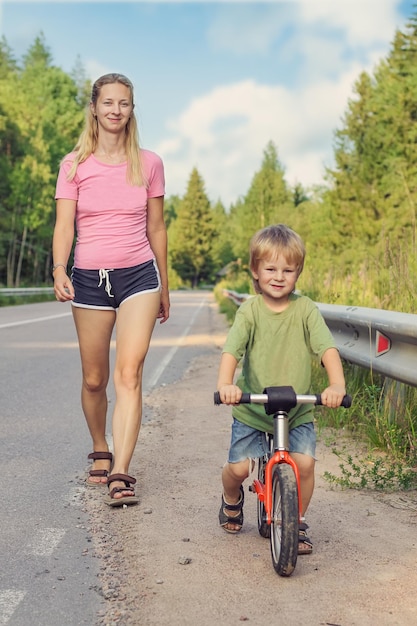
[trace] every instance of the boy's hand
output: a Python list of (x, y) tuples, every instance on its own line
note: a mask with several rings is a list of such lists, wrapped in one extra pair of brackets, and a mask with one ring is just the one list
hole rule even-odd
[(335, 408), (341, 405), (342, 400), (346, 393), (346, 390), (344, 386), (339, 384), (332, 384), (324, 390), (321, 394), (322, 404), (331, 408)]
[(218, 387), (218, 391), (220, 395), (221, 403), (229, 405), (234, 404), (238, 404), (242, 395), (241, 389), (237, 386), (233, 384), (228, 384), (226, 385), (222, 385)]

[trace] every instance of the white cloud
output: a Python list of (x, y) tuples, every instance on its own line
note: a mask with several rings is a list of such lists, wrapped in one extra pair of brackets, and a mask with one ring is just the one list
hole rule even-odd
[(357, 67), (339, 77), (337, 83), (326, 80), (292, 91), (282, 86), (270, 86), (257, 84), (250, 80), (227, 86), (217, 88), (204, 96), (192, 101), (187, 109), (176, 119), (169, 122), (170, 137), (158, 146), (158, 152), (163, 156), (169, 176), (168, 183), (168, 194), (175, 193), (181, 195), (185, 192), (184, 183), (188, 178), (192, 168), (197, 167), (205, 180), (209, 196), (214, 202), (219, 197), (227, 205), (246, 193), (254, 173), (259, 169), (263, 153), (268, 141), (272, 140), (278, 148), (279, 158), (286, 170), (286, 179), (292, 184), (298, 181), (305, 185), (317, 184), (322, 181), (324, 161), (330, 166), (333, 130), (338, 126), (356, 77), (361, 69)]
[[(353, 84), (363, 70), (372, 72), (377, 61), (387, 53), (396, 28), (404, 25), (399, 12), (400, 0), (273, 0), (269, 3), (249, 1), (237, 7), (218, 0), (215, 11), (207, 11), (206, 40), (201, 38), (205, 52), (209, 41), (211, 49), (205, 58), (211, 69), (206, 73), (210, 81), (218, 73), (230, 83), (204, 89), (205, 68), (200, 69), (198, 87), (201, 96), (191, 98), (177, 116), (166, 119), (167, 111), (178, 110), (175, 90), (162, 95), (157, 107), (158, 129), (150, 144), (165, 160), (167, 179), (167, 193), (184, 194), (191, 169), (196, 166), (204, 178), (210, 198), (214, 201), (220, 198), (227, 205), (246, 193), (255, 172), (259, 169), (266, 144), (270, 139), (277, 145), (280, 159), (286, 169), (287, 181), (308, 185), (323, 182), (324, 165), (330, 165), (333, 154), (333, 135), (347, 106)], [(96, 52), (94, 40), (84, 64), (91, 80), (114, 69), (91, 57)], [(193, 76), (192, 48), (185, 67), (178, 66), (178, 75)], [(193, 80), (179, 82), (182, 97), (194, 90)], [(151, 81), (149, 92), (154, 99), (154, 92), (159, 94), (164, 69), (155, 72), (159, 90), (153, 91)], [(140, 68), (141, 55), (131, 53), (135, 66)], [(165, 58), (165, 49), (162, 43), (158, 49), (159, 60)], [(30, 39), (28, 32), (18, 32), (19, 39)], [(24, 19), (15, 28), (28, 29)], [(224, 60), (226, 66), (224, 73), (218, 67)], [(97, 59), (108, 59), (107, 55), (100, 55), (97, 49)], [(137, 84), (142, 84), (140, 70)], [(150, 105), (150, 118), (154, 111)], [(124, 43), (117, 48), (124, 50)]]
[[(296, 0), (291, 3), (264, 6), (258, 12), (254, 4), (241, 10), (238, 20), (226, 19), (229, 8), (222, 8), (208, 30), (208, 37), (213, 47), (224, 48), (240, 56), (260, 53), (260, 59), (270, 46), (267, 59), (279, 68), (288, 61), (298, 59), (290, 87), (278, 82), (274, 85), (260, 84), (251, 79), (216, 88), (193, 100), (179, 116), (168, 123), (168, 138), (158, 146), (169, 172), (168, 193), (183, 194), (191, 169), (196, 166), (204, 178), (210, 198), (214, 201), (220, 197), (226, 206), (247, 192), (254, 174), (259, 169), (266, 144), (271, 140), (277, 145), (280, 160), (285, 167), (287, 180), (292, 184), (299, 182), (306, 186), (322, 183), (326, 166), (332, 165), (334, 131), (339, 127), (355, 82), (362, 71), (372, 72), (377, 62), (387, 53), (396, 28), (401, 22), (397, 9), (400, 0)], [(271, 52), (275, 45), (277, 50), (275, 58)], [(285, 37), (287, 29), (291, 29), (291, 36)], [(276, 46), (277, 37), (281, 43)]]
[(93, 82), (99, 77), (114, 71), (114, 69), (105, 66), (94, 59), (87, 59), (83, 64), (85, 68), (88, 78)]
[(268, 3), (248, 2), (241, 7), (237, 19), (235, 7), (220, 3), (216, 16), (208, 27), (207, 37), (213, 48), (232, 51), (236, 54), (249, 54), (267, 51), (277, 37), (287, 38), (288, 32), (302, 47), (306, 39), (319, 33), (321, 37), (330, 36), (341, 45), (372, 47), (377, 43), (386, 42), (393, 34), (393, 30), (402, 21), (398, 7), (401, 0), (276, 0)]
[(239, 56), (266, 53), (276, 38), (284, 34), (294, 20), (297, 4), (286, 1), (272, 4), (268, 4), (252, 2), (240, 7), (239, 16), (236, 16), (236, 8), (232, 6), (219, 7), (207, 30), (207, 40), (213, 49), (231, 52)]
[(350, 0), (298, 0), (300, 18), (303, 24), (315, 28), (319, 27), (324, 30), (339, 31), (349, 44), (355, 46), (371, 46), (376, 42), (385, 42), (393, 36), (393, 30), (398, 23), (400, 18), (397, 8), (400, 0)]

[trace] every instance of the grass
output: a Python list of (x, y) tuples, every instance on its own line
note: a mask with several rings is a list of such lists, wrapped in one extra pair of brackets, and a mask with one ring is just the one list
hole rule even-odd
[(26, 304), (38, 303), (42, 302), (55, 301), (55, 294), (35, 294), (37, 295), (21, 296), (0, 296), (0, 307), (11, 306), (16, 306)]
[[(417, 453), (416, 444), (417, 406), (417, 393), (416, 389), (371, 373), (352, 364), (344, 364), (348, 392), (353, 396), (352, 408), (348, 410), (342, 409), (330, 410), (318, 408), (316, 412), (318, 433), (329, 427), (349, 434), (353, 445), (349, 447), (356, 449), (355, 455), (346, 445), (341, 449), (333, 445), (332, 450), (339, 460), (340, 476), (325, 473), (324, 477), (332, 484), (352, 488), (372, 488), (376, 490), (408, 490), (417, 488)], [(322, 368), (314, 367), (313, 372), (314, 387), (324, 388), (327, 383)]]
[(360, 457), (356, 457), (349, 453), (335, 448), (331, 451), (340, 459), (339, 467), (341, 474), (338, 476), (327, 471), (324, 472), (323, 476), (330, 484), (339, 486), (344, 488), (359, 489), (370, 489), (382, 491), (403, 491), (417, 488), (417, 474), (415, 468), (406, 467), (400, 462), (386, 456), (378, 456), (371, 454)]

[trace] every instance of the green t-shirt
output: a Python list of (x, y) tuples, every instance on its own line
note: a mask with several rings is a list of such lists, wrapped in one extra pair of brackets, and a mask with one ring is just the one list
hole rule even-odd
[[(317, 358), (319, 363), (326, 350), (336, 346), (333, 337), (315, 303), (309, 297), (291, 294), (289, 300), (289, 305), (283, 312), (275, 313), (265, 305), (262, 294), (249, 299), (240, 306), (226, 340), (223, 351), (234, 356), (239, 363), (243, 358), (242, 371), (236, 382), (243, 392), (262, 393), (265, 388), (271, 386), (292, 386), (297, 394), (310, 394), (312, 358)], [(273, 417), (265, 414), (264, 405), (252, 404), (242, 404), (233, 407), (233, 416), (239, 421), (264, 432), (273, 432)], [(289, 429), (313, 421), (313, 404), (295, 406), (289, 413)]]

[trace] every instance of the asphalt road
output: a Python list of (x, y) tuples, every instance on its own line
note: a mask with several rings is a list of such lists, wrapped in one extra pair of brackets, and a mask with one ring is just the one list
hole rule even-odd
[[(0, 415), (0, 474), (2, 484), (0, 514), (0, 550), (2, 566), (0, 570), (0, 626), (77, 626), (94, 623), (103, 601), (97, 586), (98, 566), (89, 545), (88, 513), (83, 506), (80, 491), (87, 465), (87, 455), (90, 451), (89, 438), (80, 407), (80, 366), (78, 348), (70, 305), (51, 302), (47, 303), (0, 308), (0, 366), (1, 392)], [(203, 292), (175, 292), (171, 295), (172, 305), (171, 319), (165, 324), (156, 326), (144, 373), (144, 394), (150, 393), (157, 385), (167, 385), (179, 380), (192, 360), (205, 352), (204, 344), (187, 340), (190, 334), (195, 337), (205, 328), (210, 309), (207, 295)], [(109, 389), (110, 411), (114, 396), (111, 384)], [(111, 425), (109, 421), (108, 430), (110, 439)]]

